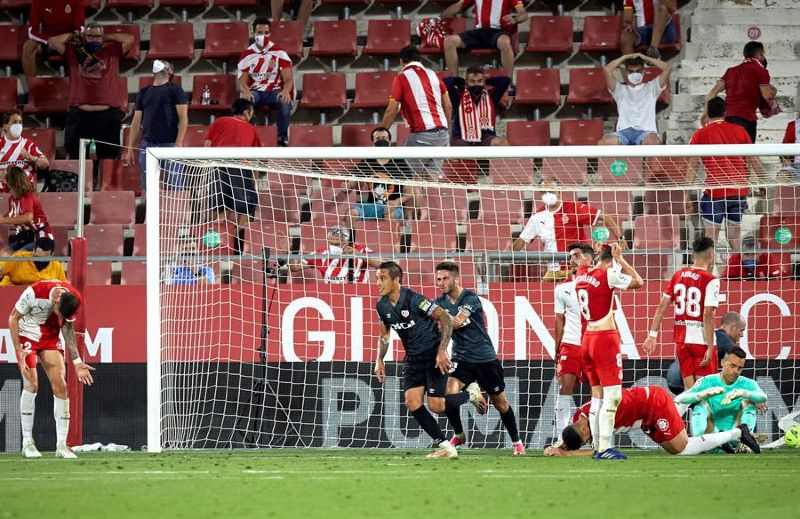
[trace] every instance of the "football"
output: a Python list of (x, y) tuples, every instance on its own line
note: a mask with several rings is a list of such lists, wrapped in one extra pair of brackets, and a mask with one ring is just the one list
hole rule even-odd
[(784, 439), (787, 446), (796, 448), (800, 448), (800, 424), (795, 424), (790, 427), (786, 431)]

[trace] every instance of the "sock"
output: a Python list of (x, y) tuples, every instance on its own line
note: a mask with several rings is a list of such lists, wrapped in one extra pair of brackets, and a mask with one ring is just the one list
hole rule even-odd
[(708, 422), (708, 408), (701, 404), (699, 404), (694, 406), (691, 412), (691, 417), (690, 421), (691, 425), (691, 431), (693, 436), (699, 436), (705, 433)]
[(598, 450), (599, 428), (599, 410), (602, 404), (602, 399), (593, 397), (591, 399), (589, 415), (589, 421), (590, 431), (593, 441), (593, 447), (596, 452)]
[(504, 413), (499, 414), (503, 423), (508, 432), (511, 439), (513, 443), (518, 443), (520, 440), (517, 423), (513, 409), (509, 406), (508, 410)]
[(561, 432), (570, 424), (570, 414), (572, 401), (572, 397), (569, 395), (557, 395), (556, 399), (555, 416), (555, 423), (557, 435), (560, 438)]
[(54, 396), (54, 415), (56, 426), (57, 445), (65, 445), (68, 433), (70, 417), (69, 412), (69, 399), (61, 399)]
[(686, 412), (689, 408), (689, 405), (676, 402), (674, 402), (677, 411), (680, 417), (681, 416), (682, 417)]
[(607, 386), (603, 388), (603, 400), (598, 415), (599, 428), (598, 451), (603, 452), (608, 449), (613, 447), (612, 441), (613, 437), (616, 411), (621, 399), (621, 386)]
[(747, 405), (742, 411), (740, 420), (740, 424), (747, 424), (751, 432), (751, 433), (755, 433), (757, 416), (757, 411), (754, 405)]
[(733, 430), (706, 434), (699, 436), (690, 437), (688, 441), (687, 445), (679, 455), (686, 456), (696, 455), (716, 448), (730, 441), (737, 440), (741, 437), (741, 430), (735, 427)]
[(31, 392), (23, 389), (20, 399), (20, 408), (23, 444), (33, 441), (33, 436), (32, 432), (34, 423), (35, 403), (36, 393)]
[(461, 435), (464, 433), (463, 426), (460, 414), (460, 407), (469, 400), (469, 395), (466, 391), (462, 391), (456, 394), (450, 394), (445, 397), (446, 413), (447, 419), (456, 435)]
[(424, 405), (419, 408), (411, 412), (414, 417), (422, 429), (438, 444), (446, 440), (445, 436), (434, 417), (430, 413)]

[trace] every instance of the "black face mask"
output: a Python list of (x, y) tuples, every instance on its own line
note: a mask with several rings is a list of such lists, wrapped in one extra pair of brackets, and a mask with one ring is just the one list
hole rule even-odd
[(483, 92), (484, 88), (482, 85), (473, 85), (468, 87), (468, 90), (471, 95), (476, 97), (480, 96)]
[(374, 142), (374, 146), (377, 147), (389, 147), (391, 144), (388, 140), (384, 139), (379, 139)]
[(766, 67), (767, 69), (768, 62), (766, 58), (764, 57), (762, 57), (762, 61), (761, 62), (765, 69)]
[(43, 270), (47, 267), (50, 262), (51, 261), (44, 260), (46, 261), (33, 261), (34, 264), (38, 271), (42, 271)]

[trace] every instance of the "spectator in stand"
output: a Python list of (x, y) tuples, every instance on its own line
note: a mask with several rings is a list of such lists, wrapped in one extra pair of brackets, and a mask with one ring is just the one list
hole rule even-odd
[(37, 281), (54, 280), (67, 281), (62, 262), (48, 259), (53, 255), (55, 244), (51, 238), (44, 237), (37, 239), (33, 251), (20, 250), (11, 255), (12, 258), (31, 258), (27, 261), (0, 261), (0, 286), (23, 285), (29, 285)]
[(496, 117), (502, 97), (508, 89), (511, 83), (511, 78), (507, 76), (497, 76), (486, 79), (484, 70), (479, 67), (469, 67), (466, 72), (466, 80), (459, 77), (449, 77), (444, 79), (451, 103), (454, 108), (455, 116), (452, 122), (452, 135), (451, 146), (504, 146), (509, 144), (507, 140), (496, 135)]
[[(22, 137), (23, 125), (22, 111), (15, 109), (4, 113), (2, 117), (2, 127), (3, 133), (0, 137), (0, 178), (10, 166), (17, 166), (23, 169), (31, 183), (35, 185), (36, 181), (35, 169), (49, 169), (49, 162), (33, 140)], [(4, 179), (0, 181), (0, 192), (8, 192), (8, 187)]]
[[(171, 82), (174, 75), (173, 66), (168, 62), (154, 60), (152, 70), (154, 77), (152, 85), (145, 87), (137, 94), (135, 110), (131, 124), (127, 146), (126, 161), (133, 164), (135, 155), (135, 149), (141, 132), (142, 139), (139, 151), (140, 181), (142, 190), (146, 190), (146, 151), (148, 147), (182, 147), (188, 121), (188, 99), (182, 87)], [(178, 189), (184, 187), (178, 164), (170, 163), (167, 170), (166, 186)]]
[[(303, 28), (304, 34), (308, 29), (308, 24), (311, 12), (314, 6), (315, 0), (298, 0), (295, 4), (300, 3), (296, 14), (296, 18)], [(282, 18), (282, 13), (285, 2), (285, 0), (270, 0), (272, 18), (275, 23), (280, 22)]]
[(173, 265), (171, 275), (168, 284), (177, 285), (187, 285), (210, 284), (215, 283), (215, 274), (212, 268), (199, 262), (197, 258), (197, 241), (188, 239), (183, 242), (177, 264)]
[(349, 254), (368, 255), (375, 252), (367, 245), (353, 243), (348, 229), (340, 227), (331, 227), (328, 232), (327, 237), (328, 245), (317, 249), (314, 254), (331, 257), (324, 257), (305, 260), (290, 260), (288, 266), (292, 272), (298, 272), (307, 269), (317, 269), (323, 276), (326, 283), (338, 284), (343, 283), (370, 283), (370, 278), (368, 274), (369, 267), (377, 268), (384, 260), (376, 258), (366, 258), (342, 257)]
[(15, 232), (9, 239), (8, 249), (12, 251), (27, 250), (33, 250), (37, 240), (41, 238), (48, 238), (52, 240), (53, 236), (46, 216), (36, 193), (35, 188), (22, 168), (16, 166), (12, 166), (7, 169), (6, 176), (6, 182), (9, 188), (10, 196), (8, 200), (9, 208), (7, 213), (0, 218), (0, 224), (6, 224), (14, 226)]
[(759, 280), (764, 280), (780, 278), (787, 278), (792, 276), (791, 261), (782, 254), (772, 254), (768, 252), (760, 252), (757, 238), (751, 234), (742, 238), (742, 249), (740, 253), (731, 254), (722, 277), (730, 279)]
[[(744, 127), (750, 137), (751, 143), (755, 143), (757, 135), (757, 119), (756, 112), (759, 108), (763, 100), (767, 103), (772, 103), (777, 94), (776, 88), (770, 84), (770, 75), (767, 69), (767, 61), (763, 44), (756, 41), (750, 41), (743, 47), (744, 61), (740, 64), (727, 69), (723, 76), (717, 82), (706, 97), (706, 102), (717, 96), (725, 90), (727, 107), (725, 114), (725, 121)], [(701, 123), (705, 124), (710, 115), (704, 112), (701, 118)]]
[[(743, 213), (747, 210), (748, 206), (746, 198), (749, 192), (749, 174), (748, 167), (760, 177), (763, 176), (763, 169), (758, 157), (703, 157), (702, 161), (705, 171), (705, 185), (710, 186), (726, 184), (741, 187), (706, 189), (700, 201), (700, 210), (706, 236), (710, 237), (717, 243), (722, 224), (727, 219), (726, 235), (729, 247), (735, 250), (739, 249), (740, 226)], [(749, 135), (743, 127), (723, 119), (726, 109), (726, 102), (722, 98), (716, 97), (708, 101), (705, 110), (709, 119), (707, 124), (693, 134), (689, 144), (725, 144), (738, 145), (751, 143)], [(700, 161), (699, 157), (692, 157), (688, 164), (686, 182), (694, 182)]]
[(733, 348), (738, 346), (742, 335), (746, 328), (746, 323), (743, 317), (738, 313), (734, 312), (730, 312), (723, 315), (721, 326), (715, 330), (715, 342), (717, 350), (718, 360), (721, 362), (724, 356), (728, 354)]
[(22, 64), (24, 75), (27, 80), (36, 76), (37, 70), (37, 58), (48, 53), (48, 42), (50, 38), (56, 37), (82, 31), (85, 20), (85, 9), (83, 0), (32, 0), (28, 31), (29, 38), (22, 46)]
[(276, 44), (270, 41), (271, 31), (271, 22), (264, 18), (258, 18), (253, 22), (254, 44), (243, 51), (238, 64), (238, 85), (241, 98), (252, 101), (256, 108), (266, 107), (278, 109), (277, 125), (279, 146), (288, 146), (288, 133), (294, 96), (294, 84), (291, 60), (287, 53)]
[[(787, 126), (783, 140), (783, 144), (789, 144), (800, 143), (800, 114), (796, 119), (789, 122)], [(783, 170), (787, 172), (791, 178), (796, 179), (800, 178), (800, 155), (792, 157), (790, 156), (780, 157), (783, 165)], [(798, 112), (800, 112), (800, 87), (799, 85), (796, 103), (798, 107)]]
[(635, 52), (636, 47), (647, 45), (646, 55), (653, 58), (660, 59), (660, 54), (656, 47), (663, 43), (675, 43), (678, 37), (672, 18), (677, 9), (677, 0), (624, 0), (623, 26), (621, 41), (623, 54), (630, 54)]
[(527, 20), (528, 16), (522, 0), (459, 0), (442, 11), (441, 18), (448, 18), (453, 17), (470, 6), (475, 6), (475, 28), (456, 35), (448, 35), (444, 41), (444, 52), (447, 70), (454, 76), (459, 77), (459, 64), (458, 49), (470, 50), (475, 49), (496, 49), (500, 52), (501, 64), (510, 77), (513, 73), (515, 50), (512, 46), (511, 36), (517, 32), (517, 25)]
[[(623, 55), (607, 64), (603, 69), (608, 89), (617, 104), (618, 114), (616, 132), (604, 135), (599, 141), (599, 145), (661, 145), (656, 124), (656, 109), (657, 99), (668, 83), (672, 67), (662, 61), (637, 53)], [(643, 83), (645, 62), (648, 62), (662, 71), (655, 79)], [(614, 71), (624, 63), (624, 83), (618, 83), (614, 76)]]
[(102, 25), (92, 23), (85, 28), (82, 34), (66, 34), (50, 38), (49, 46), (64, 57), (68, 64), (70, 78), (69, 109), (66, 120), (64, 145), (68, 156), (73, 159), (78, 159), (80, 138), (95, 139), (97, 158), (118, 158), (120, 154), (120, 143), (121, 123), (127, 109), (127, 100), (122, 98), (119, 91), (120, 61), (129, 51), (134, 41), (133, 36), (125, 33), (105, 34)]

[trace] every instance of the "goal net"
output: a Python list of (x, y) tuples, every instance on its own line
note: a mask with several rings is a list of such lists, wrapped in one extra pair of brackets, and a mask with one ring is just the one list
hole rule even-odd
[[(395, 259), (404, 270), (403, 284), (433, 299), (440, 295), (435, 283), (435, 264), (446, 259), (459, 263), (462, 285), (480, 294), (488, 329), (505, 370), (506, 393), (518, 419), (522, 439), (529, 448), (540, 448), (555, 439), (554, 409), (558, 393), (554, 341), (554, 287), (568, 275), (566, 239), (577, 238), (586, 242), (620, 239), (627, 258), (645, 280), (644, 288), (619, 294), (615, 318), (622, 340), (625, 385), (681, 386), (668, 376), (676, 355), (669, 309), (654, 353), (647, 356), (641, 348), (669, 276), (691, 261), (691, 242), (699, 235), (718, 232), (714, 273), (722, 278), (723, 300), (716, 316), (738, 311), (747, 323), (738, 343), (750, 354), (744, 374), (756, 379), (769, 398), (767, 410), (759, 415), (758, 432), (777, 438), (777, 420), (800, 406), (799, 360), (800, 292), (796, 274), (800, 251), (800, 147), (793, 145), (739, 146), (432, 148), (148, 149), (148, 185), (161, 187), (147, 190), (148, 340), (148, 446), (149, 450), (255, 447), (427, 447), (432, 443), (405, 409), (400, 376), (404, 350), (393, 331), (387, 358), (387, 379), (382, 385), (372, 376), (378, 336), (376, 265), (379, 260)], [(496, 448), (511, 445), (496, 409), (480, 417), (469, 404), (461, 408), (470, 447)], [(654, 446), (638, 429), (619, 437), (621, 445)], [(530, 216), (544, 210), (543, 193), (555, 193), (559, 202), (529, 224)], [(589, 387), (579, 384), (573, 396), (573, 409), (588, 399)], [(179, 188), (165, 180), (180, 175)]]

